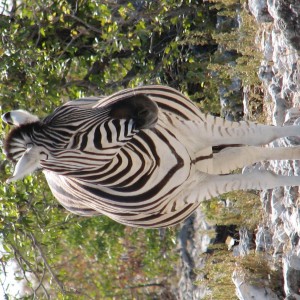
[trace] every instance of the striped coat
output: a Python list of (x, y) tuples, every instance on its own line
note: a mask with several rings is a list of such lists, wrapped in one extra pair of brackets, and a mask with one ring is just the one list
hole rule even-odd
[[(265, 172), (260, 180), (256, 174), (227, 174), (233, 170), (255, 162), (267, 159), (299, 159), (300, 152), (281, 149), (268, 149), (259, 146), (279, 137), (293, 135), (300, 129), (295, 126), (277, 127), (246, 122), (231, 122), (204, 114), (183, 94), (171, 88), (163, 86), (146, 86), (120, 91), (110, 96), (98, 98), (87, 98), (69, 102), (55, 110), (54, 113), (41, 120), (24, 111), (13, 111), (2, 116), (5, 122), (16, 125), (5, 140), (5, 151), (8, 158), (17, 162), (14, 174), (10, 181), (19, 179), (38, 168), (42, 168), (52, 193), (67, 210), (80, 215), (89, 216), (104, 214), (125, 225), (149, 228), (172, 226), (187, 218), (199, 205), (201, 201), (235, 189), (270, 188), (280, 185), (298, 185), (298, 176), (284, 177)], [(216, 153), (213, 149), (223, 149)]]

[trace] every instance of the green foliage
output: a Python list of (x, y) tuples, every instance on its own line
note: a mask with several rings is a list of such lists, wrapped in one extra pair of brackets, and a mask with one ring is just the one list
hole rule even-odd
[(191, 50), (178, 47), (178, 42), (195, 27), (202, 26), (203, 20), (208, 18), (208, 9), (202, 5), (198, 5), (197, 1), (183, 1), (179, 3), (175, 1), (144, 1), (140, 3), (131, 2), (113, 5), (108, 1), (104, 1), (100, 4), (95, 1), (79, 1), (76, 6), (70, 1), (62, 1), (43, 3), (32, 1), (23, 1), (15, 13), (13, 23), (8, 17), (4, 22), (2, 58), (4, 62), (1, 71), (5, 80), (10, 83), (10, 88), (2, 91), (4, 97), (11, 100), (17, 93), (25, 98), (42, 99), (58, 98), (65, 94), (71, 97), (79, 97), (81, 92), (94, 93), (110, 92), (121, 86), (133, 86), (141, 82), (156, 82), (171, 83), (178, 86), (186, 74), (181, 66), (191, 62), (190, 57), (194, 56)]
[(231, 278), (234, 271), (235, 271), (242, 275), (246, 283), (258, 287), (268, 287), (277, 292), (277, 294), (282, 294), (282, 269), (276, 269), (268, 259), (267, 256), (262, 253), (256, 253), (252, 251), (247, 255), (243, 257), (235, 257), (226, 249), (224, 244), (218, 244), (210, 248), (213, 250), (213, 254), (205, 254), (207, 261), (205, 268), (200, 271), (195, 270), (199, 274), (203, 274), (203, 280), (194, 283), (197, 285), (204, 285), (208, 287), (211, 293), (205, 297), (204, 300), (215, 299), (239, 299), (235, 295), (235, 288)]
[(272, 264), (264, 253), (259, 253), (250, 252), (247, 256), (237, 259), (237, 270), (242, 271), (245, 277), (245, 281), (252, 285), (259, 287), (270, 287), (274, 291), (279, 291), (282, 284), (282, 270), (280, 269), (276, 270)]
[(229, 254), (227, 249), (225, 249), (225, 245), (218, 244), (214, 249), (213, 255), (207, 254), (202, 254), (206, 256), (206, 264), (205, 268), (197, 272), (203, 275), (203, 279), (199, 282), (195, 282), (196, 285), (204, 285), (210, 290), (210, 294), (205, 297), (204, 300), (215, 299), (230, 299), (234, 300), (238, 299), (235, 294), (235, 288), (232, 282), (232, 274), (235, 268), (235, 263), (236, 259), (230, 254)]
[[(219, 225), (223, 225), (228, 226), (230, 225), (245, 226), (249, 229), (254, 229), (262, 218), (262, 210), (259, 195), (248, 191), (235, 191), (224, 194), (221, 196), (201, 203), (201, 207), (207, 219), (213, 223)], [(225, 202), (230, 200), (230, 205), (226, 207)]]
[[(240, 51), (236, 69), (229, 66), (227, 61), (221, 60), (217, 50), (218, 44), (228, 49), (239, 48), (234, 42), (237, 32), (215, 32), (217, 12), (229, 15), (228, 5), (213, 6), (207, 2), (192, 0), (119, 1), (71, 0), (48, 1), (26, 0), (14, 3), (12, 9), (7, 8), (4, 0), (0, 2), (4, 8), (0, 15), (0, 100), (2, 112), (18, 108), (26, 109), (41, 116), (46, 115), (67, 100), (90, 95), (108, 94), (117, 90), (142, 84), (165, 83), (186, 93), (205, 110), (219, 113), (218, 87), (229, 83), (232, 76), (242, 76), (245, 83), (254, 83), (251, 71), (256, 70), (256, 59), (251, 67), (247, 62), (254, 59), (249, 47)], [(10, 259), (15, 259), (21, 271), (18, 277), (25, 279), (29, 294), (27, 298), (46, 299), (153, 299), (169, 289), (169, 285), (175, 277), (176, 255), (174, 250), (176, 230), (149, 231), (126, 228), (104, 217), (83, 218), (67, 213), (52, 196), (43, 177), (39, 173), (9, 185), (4, 182), (12, 171), (12, 167), (1, 152), (0, 221), (0, 233), (4, 248), (1, 260), (4, 267)], [(8, 129), (1, 123), (0, 136), (2, 141)], [(240, 43), (247, 45), (247, 31)], [(245, 81), (248, 75), (251, 81)]]
[[(240, 16), (242, 21), (240, 28), (233, 30), (231, 29), (226, 32), (214, 32), (212, 35), (213, 39), (227, 51), (237, 51), (236, 65), (230, 62), (227, 64), (221, 63), (217, 56), (216, 56), (214, 61), (210, 64), (209, 69), (216, 71), (226, 78), (233, 78), (237, 77), (241, 79), (244, 86), (261, 85), (257, 74), (262, 55), (255, 47), (255, 40), (258, 29), (257, 23), (255, 21), (254, 17), (244, 10), (240, 10)], [(223, 3), (222, 13), (226, 15), (232, 13), (232, 5), (237, 6), (232, 3), (235, 2), (230, 0), (230, 5), (224, 5)]]

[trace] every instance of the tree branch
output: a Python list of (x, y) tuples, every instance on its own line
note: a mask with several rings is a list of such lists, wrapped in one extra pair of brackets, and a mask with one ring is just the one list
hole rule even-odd
[(91, 25), (87, 23), (78, 17), (72, 14), (65, 14), (64, 17), (68, 17), (73, 19), (78, 22), (82, 24), (89, 29), (100, 34), (102, 34), (102, 31)]
[(14, 257), (23, 273), (25, 280), (29, 283), (31, 283), (29, 279), (28, 279), (26, 275), (26, 271), (22, 265), (21, 260), (24, 262), (32, 274), (35, 276), (36, 280), (38, 280), (39, 284), (38, 283), (38, 288), (32, 289), (34, 296), (39, 287), (43, 287), (42, 288), (48, 300), (50, 297), (43, 283), (42, 284), (43, 276), (41, 280), (38, 275), (32, 267), (29, 261), (26, 260), (20, 252), (15, 245), (10, 242), (9, 244), (12, 248), (14, 252)]
[(35, 237), (31, 232), (29, 235), (34, 245), (38, 250), (41, 257), (42, 258), (45, 265), (52, 277), (58, 286), (60, 290), (63, 294), (66, 294), (66, 292), (64, 288), (63, 283), (58, 279), (56, 275), (53, 271), (46, 258), (41, 247)]
[(133, 286), (125, 286), (125, 289), (136, 289), (148, 287), (162, 287), (166, 286), (162, 283), (150, 283), (146, 284), (140, 284)]

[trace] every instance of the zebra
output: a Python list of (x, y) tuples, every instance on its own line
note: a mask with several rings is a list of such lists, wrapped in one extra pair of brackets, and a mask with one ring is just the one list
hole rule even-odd
[(2, 118), (8, 125), (15, 125), (4, 140), (4, 152), (8, 159), (16, 163), (14, 174), (6, 181), (9, 183), (22, 178), (38, 169), (42, 170), (52, 193), (62, 206), (71, 212), (83, 216), (105, 215), (118, 222), (128, 226), (148, 228), (158, 228), (176, 225), (191, 215), (203, 201), (234, 190), (260, 189), (269, 189), (281, 186), (299, 186), (300, 177), (278, 175), (269, 171), (256, 171), (245, 173), (232, 173), (232, 171), (260, 161), (271, 160), (293, 160), (300, 159), (300, 147), (286, 147), (270, 148), (262, 146), (278, 138), (300, 135), (299, 125), (279, 126), (264, 125), (245, 121), (233, 122), (204, 113), (186, 96), (173, 88), (160, 85), (149, 85), (119, 91), (109, 96), (84, 98), (68, 102), (59, 107), (51, 114), (42, 119), (23, 110), (17, 110), (5, 113)]

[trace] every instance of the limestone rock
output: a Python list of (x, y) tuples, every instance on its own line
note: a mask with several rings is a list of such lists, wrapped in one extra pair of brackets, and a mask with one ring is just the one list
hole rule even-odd
[(248, 3), (249, 9), (259, 23), (266, 22), (272, 22), (273, 20), (273, 19), (268, 10), (267, 0), (249, 0)]
[(253, 299), (262, 300), (279, 300), (278, 296), (269, 288), (267, 287), (260, 287), (252, 285), (249, 283), (245, 282), (244, 278), (245, 278), (244, 274), (241, 271), (235, 270), (233, 274), (232, 279), (236, 287), (236, 293), (239, 299), (242, 300), (255, 300)]

